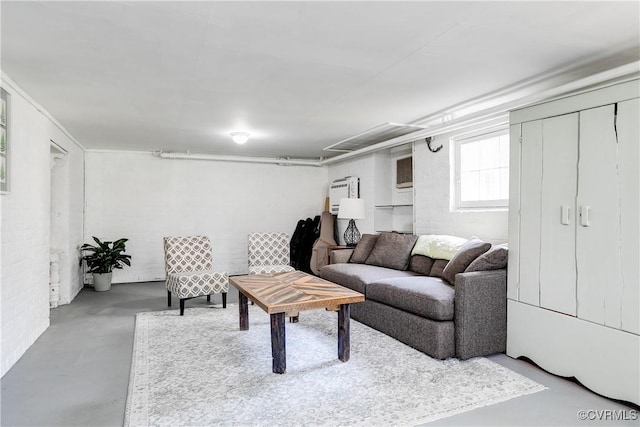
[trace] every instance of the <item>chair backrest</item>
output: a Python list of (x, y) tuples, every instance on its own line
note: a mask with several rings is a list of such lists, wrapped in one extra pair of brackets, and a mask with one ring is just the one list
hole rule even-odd
[(207, 236), (186, 236), (182, 237), (164, 237), (165, 269), (166, 274), (210, 270), (212, 269), (212, 248), (210, 240)]
[(252, 233), (248, 235), (248, 261), (249, 267), (269, 265), (290, 265), (290, 256), (289, 237), (287, 233), (279, 232), (269, 232), (267, 233)]

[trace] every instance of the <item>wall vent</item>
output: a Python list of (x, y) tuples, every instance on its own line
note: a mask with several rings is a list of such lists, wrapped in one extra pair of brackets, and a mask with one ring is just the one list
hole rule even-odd
[(322, 149), (326, 151), (345, 152), (351, 152), (399, 137), (427, 128), (426, 126), (422, 126), (416, 125), (387, 122), (372, 128), (361, 133), (338, 142)]
[(413, 187), (413, 167), (412, 156), (397, 159), (396, 164), (396, 188), (400, 189)]

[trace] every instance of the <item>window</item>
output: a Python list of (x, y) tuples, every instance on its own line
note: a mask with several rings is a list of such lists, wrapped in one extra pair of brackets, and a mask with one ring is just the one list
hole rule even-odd
[(471, 138), (455, 140), (455, 208), (478, 208), (487, 207), (491, 208), (508, 206), (509, 163), (509, 137), (508, 130), (501, 131)]

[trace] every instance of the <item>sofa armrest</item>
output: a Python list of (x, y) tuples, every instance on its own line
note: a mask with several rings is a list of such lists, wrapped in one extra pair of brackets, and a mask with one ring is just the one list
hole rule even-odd
[(330, 251), (330, 264), (345, 263), (349, 262), (354, 249), (352, 248), (347, 248), (343, 249), (338, 249)]
[(456, 356), (462, 360), (473, 357), (502, 352), (506, 351), (506, 333), (507, 323), (506, 304), (507, 300), (506, 289), (506, 269), (483, 271), (456, 274), (454, 295)]

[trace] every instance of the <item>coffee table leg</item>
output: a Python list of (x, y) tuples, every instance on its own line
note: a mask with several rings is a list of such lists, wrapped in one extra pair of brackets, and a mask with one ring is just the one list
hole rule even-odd
[(343, 362), (347, 362), (350, 357), (350, 308), (349, 304), (342, 304), (339, 309), (338, 314), (338, 358)]
[(239, 322), (240, 330), (249, 330), (248, 309), (248, 300), (246, 296), (241, 292), (239, 292)]
[(270, 315), (271, 323), (271, 333), (272, 355), (272, 367), (273, 373), (283, 374), (286, 370), (286, 355), (285, 332), (285, 313), (276, 313)]

